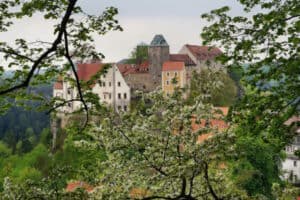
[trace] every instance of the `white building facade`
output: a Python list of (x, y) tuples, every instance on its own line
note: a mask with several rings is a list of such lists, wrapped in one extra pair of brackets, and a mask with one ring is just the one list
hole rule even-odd
[[(296, 151), (300, 150), (300, 127), (296, 125), (295, 124), (296, 130), (296, 135), (293, 141), (290, 145), (285, 148), (285, 151), (287, 156), (285, 160), (282, 163), (283, 178), (290, 182), (294, 184), (300, 185), (300, 159), (295, 154)], [(288, 120), (285, 124), (289, 126), (293, 123), (298, 123), (300, 122), (300, 118), (298, 117), (292, 117), (292, 118)]]
[[(128, 111), (130, 106), (130, 88), (125, 81), (117, 66), (114, 64), (97, 80), (96, 80), (91, 89), (93, 93), (98, 95), (100, 103), (105, 104), (112, 107), (116, 112), (124, 111)], [(79, 97), (77, 88), (73, 86), (69, 82), (65, 81), (61, 78), (54, 84), (53, 96), (60, 98), (67, 102), (64, 106), (58, 108), (58, 111), (65, 113), (70, 113), (80, 109), (82, 107), (82, 103), (79, 101), (70, 101), (73, 99), (78, 99)], [(77, 73), (81, 81), (87, 81), (96, 74), (103, 69), (104, 64), (100, 63), (87, 63), (83, 64), (77, 64)], [(67, 75), (74, 79), (74, 76), (71, 72)]]

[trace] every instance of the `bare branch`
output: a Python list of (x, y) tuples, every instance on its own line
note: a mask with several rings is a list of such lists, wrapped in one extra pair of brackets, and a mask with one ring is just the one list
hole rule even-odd
[(56, 51), (58, 46), (62, 41), (62, 37), (65, 30), (70, 17), (77, 1), (78, 0), (69, 0), (69, 4), (64, 16), (62, 20), (60, 25), (60, 29), (57, 37), (52, 44), (51, 48), (50, 48), (41, 55), (33, 64), (30, 71), (29, 72), (26, 79), (21, 83), (17, 85), (7, 89), (0, 91), (0, 95), (3, 95), (14, 91), (19, 89), (26, 88), (29, 84), (33, 76), (35, 71), (42, 62), (43, 60), (47, 58), (50, 53)]
[(219, 198), (213, 188), (210, 182), (208, 172), (208, 164), (205, 162), (203, 162), (204, 166), (204, 177), (206, 181), (210, 194), (212, 195), (215, 200), (223, 200), (223, 198)]
[(71, 66), (73, 73), (75, 77), (77, 90), (78, 90), (80, 101), (82, 102), (84, 109), (86, 113), (86, 120), (84, 125), (83, 128), (84, 129), (87, 125), (89, 118), (88, 107), (83, 97), (82, 90), (79, 79), (78, 75), (76, 71), (75, 66), (71, 59), (71, 57), (69, 53), (68, 39), (67, 32), (68, 31), (64, 30), (64, 34), (65, 46), (66, 53), (65, 57), (66, 57), (68, 61)]
[(293, 15), (295, 16), (291, 16), (289, 17), (284, 19), (284, 21), (288, 21), (295, 18), (300, 17), (300, 15)]
[(68, 103), (76, 101), (81, 101), (81, 99), (70, 99), (72, 100), (68, 100), (56, 105), (56, 106), (47, 111), (46, 115), (47, 114), (49, 114), (58, 108), (63, 106), (67, 104)]
[[(162, 168), (156, 166), (151, 162), (150, 161), (148, 157), (140, 151), (138, 149), (138, 151), (143, 158), (149, 163), (150, 167), (154, 169), (161, 174), (165, 176), (168, 176), (168, 174), (161, 169)], [(120, 130), (121, 135), (126, 139), (133, 148), (137, 149), (135, 144), (134, 143), (126, 134), (121, 131)]]
[(8, 54), (10, 54), (20, 58), (25, 59), (31, 62), (35, 62), (35, 60), (27, 56), (21, 54), (17, 52), (12, 49), (7, 49), (1, 48), (0, 51), (1, 52)]

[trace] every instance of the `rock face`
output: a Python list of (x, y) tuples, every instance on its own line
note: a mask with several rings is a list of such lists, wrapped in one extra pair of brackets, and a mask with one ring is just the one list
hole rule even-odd
[(169, 60), (170, 56), (169, 46), (165, 39), (162, 35), (155, 35), (155, 36), (148, 48), (149, 68), (149, 73), (151, 74), (152, 78), (153, 86), (157, 87), (157, 86), (161, 85), (161, 78), (162, 66), (164, 62)]

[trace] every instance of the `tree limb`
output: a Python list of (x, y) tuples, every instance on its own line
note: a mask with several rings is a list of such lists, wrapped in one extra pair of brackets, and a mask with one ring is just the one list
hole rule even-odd
[(12, 49), (7, 49), (1, 48), (0, 51), (1, 52), (8, 54), (14, 55), (14, 56), (22, 58), (27, 60), (31, 62), (35, 62), (35, 60), (27, 56), (21, 54), (17, 52)]
[(208, 164), (205, 162), (203, 162), (204, 166), (204, 177), (206, 181), (210, 194), (212, 195), (215, 200), (223, 200), (223, 198), (219, 198), (213, 188), (210, 182), (208, 172)]
[(66, 57), (68, 61), (71, 66), (73, 73), (75, 77), (77, 90), (78, 90), (80, 101), (82, 102), (84, 109), (86, 113), (86, 119), (85, 123), (83, 127), (84, 128), (86, 127), (89, 119), (88, 107), (83, 97), (82, 90), (80, 83), (80, 81), (78, 75), (76, 71), (75, 66), (71, 59), (71, 57), (69, 53), (69, 50), (67, 32), (68, 31), (64, 30), (64, 34), (65, 46), (66, 53), (65, 57)]
[(48, 114), (49, 114), (58, 108), (63, 106), (68, 103), (76, 101), (81, 101), (81, 99), (70, 99), (72, 100), (68, 100), (61, 103), (53, 107), (49, 110), (45, 113)]
[(43, 60), (47, 58), (50, 53), (56, 51), (58, 46), (62, 41), (62, 38), (63, 34), (71, 15), (77, 1), (78, 0), (69, 0), (69, 4), (64, 16), (62, 20), (60, 25), (60, 29), (57, 37), (52, 44), (51, 48), (50, 48), (41, 55), (33, 64), (30, 71), (29, 72), (26, 79), (21, 83), (17, 85), (7, 89), (0, 91), (0, 95), (3, 95), (14, 91), (19, 89), (26, 88), (29, 84), (33, 76), (35, 71), (42, 62)]

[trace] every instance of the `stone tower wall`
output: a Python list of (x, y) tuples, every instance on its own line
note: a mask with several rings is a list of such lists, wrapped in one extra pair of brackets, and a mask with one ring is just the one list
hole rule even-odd
[(149, 65), (150, 63), (149, 70), (149, 71), (152, 76), (154, 85), (161, 85), (161, 76), (162, 66), (164, 62), (169, 60), (169, 46), (149, 46), (148, 51)]

